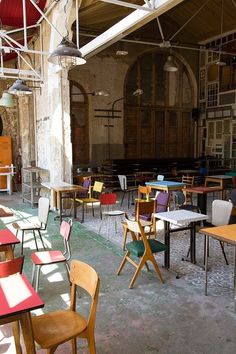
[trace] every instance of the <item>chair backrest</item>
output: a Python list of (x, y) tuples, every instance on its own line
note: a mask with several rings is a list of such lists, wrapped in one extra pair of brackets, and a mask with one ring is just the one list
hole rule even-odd
[(149, 200), (151, 201), (142, 200), (138, 199), (140, 200), (136, 200), (135, 205), (135, 220), (140, 220), (140, 218), (147, 220), (151, 220), (152, 216), (152, 213), (155, 213), (156, 209), (156, 200)]
[(126, 217), (125, 216), (125, 221), (127, 224), (127, 228), (130, 232), (132, 237), (133, 242), (134, 241), (138, 238), (137, 237), (142, 239), (143, 242), (146, 249), (148, 249), (151, 253), (150, 247), (149, 245), (144, 231), (143, 228), (138, 220), (132, 221), (134, 220), (131, 220)]
[(183, 174), (182, 179), (182, 184), (183, 182), (186, 186), (187, 187), (193, 187), (194, 185), (194, 176), (184, 176)]
[(149, 196), (151, 192), (151, 187), (149, 186), (141, 186), (141, 184), (138, 188), (138, 199), (142, 199), (144, 194), (146, 198), (148, 201), (149, 197)]
[(170, 193), (162, 192), (157, 192), (155, 198), (157, 203), (156, 208), (156, 213), (160, 212), (164, 212), (167, 211), (169, 203), (170, 197)]
[(163, 181), (164, 179), (164, 175), (157, 175), (157, 181)]
[(91, 184), (91, 180), (90, 178), (86, 178), (85, 180), (84, 178), (83, 185), (84, 190), (83, 190), (78, 193), (79, 195), (79, 196), (83, 197), (87, 197), (89, 193), (89, 188)]
[(124, 175), (118, 175), (118, 177), (121, 189), (121, 190), (125, 191), (123, 190), (127, 190), (127, 177)]
[(95, 181), (94, 184), (93, 188), (93, 192), (97, 193), (101, 193), (103, 188), (104, 183), (103, 182)]
[(99, 198), (100, 204), (101, 206), (110, 205), (115, 205), (117, 200), (117, 198), (116, 193), (103, 193), (105, 194), (101, 194)]
[(38, 218), (41, 223), (46, 227), (48, 219), (49, 212), (49, 208), (50, 204), (49, 199), (45, 197), (40, 197), (38, 203)]
[(64, 241), (64, 253), (63, 253), (67, 260), (67, 261), (70, 259), (71, 255), (70, 246), (69, 242), (71, 234), (72, 226), (72, 220), (70, 219), (67, 221), (63, 220), (61, 223), (60, 228), (60, 235), (63, 237)]
[(212, 203), (212, 219), (211, 223), (215, 226), (227, 225), (229, 222), (233, 205), (230, 201), (222, 200), (214, 200)]
[(92, 301), (91, 302), (90, 310), (87, 322), (88, 331), (93, 330), (95, 325), (96, 313), (99, 291), (100, 284), (100, 280), (98, 275), (94, 268), (93, 268), (88, 264), (77, 260), (73, 260), (70, 265), (70, 280), (72, 284), (71, 291), (71, 302), (70, 309), (76, 312), (76, 286), (80, 287), (87, 291), (87, 292), (91, 297)]
[(24, 256), (16, 258), (15, 258), (11, 260), (3, 261), (5, 262), (0, 262), (0, 278), (7, 277), (16, 273), (22, 273), (22, 271), (24, 260)]

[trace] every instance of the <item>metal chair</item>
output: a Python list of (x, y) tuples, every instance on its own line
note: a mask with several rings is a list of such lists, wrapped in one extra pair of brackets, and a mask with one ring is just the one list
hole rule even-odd
[[(42, 266), (55, 264), (58, 263), (64, 263), (66, 270), (69, 279), (69, 268), (68, 261), (70, 260), (71, 256), (70, 246), (69, 242), (71, 233), (72, 225), (72, 221), (71, 219), (67, 221), (63, 220), (60, 227), (60, 234), (63, 238), (64, 242), (64, 252), (59, 250), (55, 250), (36, 252), (31, 255), (31, 259), (33, 263), (32, 280), (32, 285), (35, 286), (36, 291), (38, 291), (39, 285), (39, 274)], [(34, 276), (36, 272), (36, 277)]]
[(136, 186), (132, 186), (128, 187), (127, 184), (127, 177), (124, 175), (118, 175), (119, 183), (120, 183), (120, 187), (123, 192), (123, 194), (121, 202), (121, 206), (122, 206), (124, 198), (126, 193), (128, 193), (128, 209), (130, 206), (130, 193), (132, 196), (132, 200), (133, 198), (133, 193), (136, 192), (137, 192), (138, 187)]

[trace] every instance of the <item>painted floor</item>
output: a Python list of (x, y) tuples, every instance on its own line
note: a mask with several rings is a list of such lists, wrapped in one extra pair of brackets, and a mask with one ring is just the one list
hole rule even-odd
[[(144, 268), (139, 276), (133, 290), (128, 289), (135, 268), (127, 264), (120, 276), (115, 275), (124, 253), (121, 248), (122, 238), (122, 228), (119, 220), (116, 234), (114, 222), (110, 223), (108, 234), (105, 224), (99, 236), (98, 231), (101, 223), (98, 208), (93, 219), (90, 209), (86, 214), (84, 224), (74, 220), (71, 239), (72, 259), (79, 259), (88, 263), (96, 269), (101, 279), (101, 285), (96, 325), (96, 346), (98, 354), (149, 354), (153, 353), (168, 354), (232, 354), (236, 352), (236, 315), (234, 311), (233, 274), (233, 247), (225, 246), (230, 265), (226, 267), (218, 242), (212, 241), (210, 246), (209, 271), (209, 296), (204, 296), (203, 245), (203, 235), (197, 234), (197, 266), (181, 260), (187, 253), (189, 245), (189, 235), (187, 231), (174, 233), (171, 237), (171, 269), (181, 274), (181, 279), (176, 279), (174, 272), (161, 268), (165, 283), (161, 284), (152, 269), (149, 274)], [(54, 310), (69, 307), (69, 286), (63, 265), (43, 267), (40, 283), (39, 293), (45, 304), (44, 308), (33, 313), (33, 315)], [(0, 228), (9, 227), (12, 231), (12, 222), (20, 220), (27, 222), (37, 214), (37, 208), (32, 208), (28, 203), (22, 203), (21, 193), (14, 193), (11, 197), (2, 192), (0, 196), (0, 204), (11, 208), (14, 212), (14, 216), (0, 219)], [(48, 248), (63, 249), (63, 242), (59, 234), (59, 220), (54, 220), (55, 212), (50, 212), (49, 221), (47, 231), (42, 234)], [(10, 326), (0, 326), (0, 353), (15, 353)], [(35, 249), (32, 233), (28, 233), (25, 244), (24, 252), (25, 256), (24, 273), (31, 279), (32, 266), (30, 255)], [(86, 315), (88, 307), (88, 297), (83, 293), (79, 293), (78, 304), (78, 310)], [(69, 343), (58, 347), (57, 354), (68, 354), (72, 352)], [(87, 344), (85, 340), (78, 340), (78, 353), (88, 353)], [(158, 225), (158, 239), (163, 240), (163, 226), (161, 221)], [(159, 266), (163, 266), (163, 254), (159, 254), (157, 258)], [(21, 252), (18, 245), (15, 250), (16, 257)], [(124, 202), (123, 210), (127, 210), (127, 201)], [(78, 209), (78, 220), (82, 212)], [(41, 354), (46, 351), (37, 350)], [(128, 213), (132, 214), (131, 208)]]

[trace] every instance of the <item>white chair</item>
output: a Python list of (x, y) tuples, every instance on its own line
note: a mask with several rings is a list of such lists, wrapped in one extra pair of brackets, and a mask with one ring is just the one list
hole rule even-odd
[(38, 247), (35, 232), (36, 230), (38, 233), (44, 249), (45, 249), (45, 246), (40, 231), (45, 230), (46, 230), (47, 226), (48, 217), (49, 211), (49, 199), (44, 197), (40, 197), (38, 203), (38, 215), (37, 220), (33, 223), (29, 222), (25, 222), (13, 223), (12, 226), (17, 230), (16, 235), (17, 236), (18, 235), (18, 231), (21, 230), (22, 232), (21, 250), (21, 254), (23, 254), (24, 239), (24, 235), (25, 231), (33, 231), (33, 232), (36, 248), (38, 251)]
[(118, 175), (118, 178), (120, 183), (120, 187), (123, 192), (122, 200), (121, 203), (121, 207), (126, 193), (128, 193), (128, 209), (130, 205), (130, 192), (132, 195), (132, 199), (133, 197), (133, 192), (137, 192), (138, 187), (136, 186), (132, 186), (128, 187), (127, 184), (127, 177), (124, 175)]
[[(227, 225), (229, 222), (232, 210), (233, 205), (231, 201), (221, 200), (214, 200), (212, 203), (212, 218), (211, 222), (204, 221), (204, 227), (208, 227), (219, 226)], [(223, 242), (219, 241), (226, 264), (228, 265), (228, 261), (224, 250)], [(204, 260), (205, 258), (205, 247), (204, 249)]]

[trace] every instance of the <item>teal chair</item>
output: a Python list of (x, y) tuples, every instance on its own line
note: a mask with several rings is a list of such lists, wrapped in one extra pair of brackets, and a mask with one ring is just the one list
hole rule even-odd
[[(135, 282), (140, 272), (144, 265), (145, 265), (148, 271), (150, 271), (148, 266), (147, 261), (150, 261), (153, 265), (159, 279), (163, 284), (163, 279), (155, 258), (153, 254), (160, 252), (166, 251), (167, 249), (166, 245), (163, 244), (155, 239), (147, 239), (143, 228), (141, 225), (140, 221), (129, 220), (126, 215), (125, 220), (127, 224), (128, 231), (131, 233), (132, 241), (126, 244), (126, 248), (127, 250), (125, 255), (123, 259), (117, 272), (117, 275), (119, 275), (124, 267), (127, 261), (137, 268), (131, 282), (129, 288), (133, 288)], [(132, 256), (139, 259), (139, 264), (130, 257)]]

